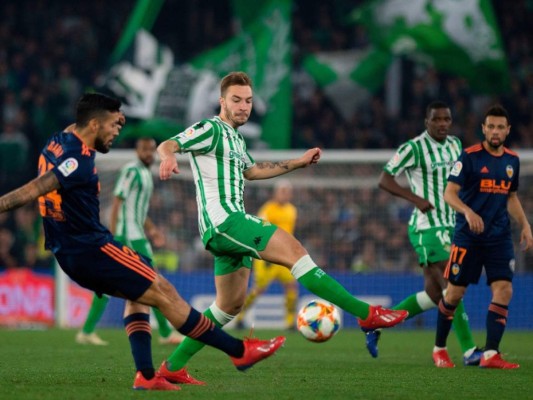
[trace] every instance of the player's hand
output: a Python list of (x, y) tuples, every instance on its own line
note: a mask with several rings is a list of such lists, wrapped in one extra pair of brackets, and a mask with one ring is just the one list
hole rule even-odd
[(428, 200), (421, 198), (420, 199), (415, 205), (421, 212), (425, 213), (433, 209), (434, 209), (434, 207)]
[(160, 179), (162, 180), (166, 180), (170, 178), (172, 174), (172, 173), (179, 174), (179, 170), (178, 165), (176, 158), (173, 156), (165, 159), (161, 161), (159, 171), (160, 169)]
[(521, 232), (520, 243), (520, 247), (522, 251), (526, 251), (532, 248), (533, 248), (533, 237), (531, 229), (531, 228), (528, 224), (528, 226), (523, 228)]
[(484, 223), (481, 217), (477, 214), (471, 210), (470, 210), (465, 213), (465, 217), (469, 226), (470, 229), (473, 233), (480, 234), (484, 231)]
[(312, 164), (317, 164), (321, 156), (321, 149), (317, 147), (312, 149), (307, 150), (301, 158), (302, 166), (304, 168)]

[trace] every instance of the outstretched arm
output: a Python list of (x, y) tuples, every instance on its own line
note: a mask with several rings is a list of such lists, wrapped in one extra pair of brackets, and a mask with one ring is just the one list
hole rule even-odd
[(425, 213), (429, 211), (435, 207), (427, 200), (417, 195), (407, 188), (403, 187), (397, 183), (396, 179), (386, 171), (383, 171), (380, 176), (379, 184), (378, 184), (380, 188), (396, 196), (404, 199), (412, 203), (421, 211)]
[(304, 168), (312, 164), (318, 163), (321, 155), (321, 150), (318, 148), (314, 148), (306, 151), (302, 157), (295, 159), (278, 162), (260, 162), (255, 164), (255, 165), (244, 172), (244, 177), (249, 180), (267, 179), (270, 178), (285, 174), (299, 168)]
[(53, 172), (49, 171), (44, 174), (36, 178), (17, 189), (14, 190), (0, 197), (0, 213), (8, 211), (22, 206), (30, 202), (47, 193), (60, 188), (60, 184), (56, 176)]
[(167, 140), (158, 145), (157, 151), (161, 160), (160, 165), (160, 180), (166, 180), (171, 177), (172, 173), (179, 174), (179, 170), (178, 165), (176, 158), (174, 154), (179, 151), (179, 146), (177, 142), (173, 140)]

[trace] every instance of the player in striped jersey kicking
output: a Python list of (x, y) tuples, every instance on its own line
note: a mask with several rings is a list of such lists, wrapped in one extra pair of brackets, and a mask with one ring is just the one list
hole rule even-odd
[[(317, 163), (322, 151), (317, 148), (307, 150), (301, 158), (278, 162), (255, 162), (247, 150), (244, 139), (237, 129), (246, 123), (252, 110), (253, 92), (251, 79), (244, 72), (233, 72), (222, 79), (219, 103), (221, 107), (220, 114), (210, 119), (203, 120), (161, 144), (158, 148), (161, 160), (160, 177), (164, 180), (169, 179), (173, 173), (180, 173), (174, 152), (188, 153), (195, 181), (200, 231), (204, 245), (215, 257), (215, 271), (216, 300), (204, 313), (218, 326), (226, 325), (240, 312), (246, 298), (252, 257), (288, 267), (300, 284), (316, 295), (333, 303), (358, 318), (361, 326), (367, 328), (391, 327), (404, 320), (408, 312), (387, 310), (379, 306), (372, 306), (354, 297), (339, 283), (317, 266), (300, 242), (290, 234), (267, 221), (245, 212), (243, 191), (245, 180), (268, 179)], [(193, 355), (203, 347), (201, 343), (185, 339), (158, 372), (162, 375), (172, 380), (172, 371), (181, 369)]]
[[(443, 196), (447, 177), (453, 164), (461, 153), (461, 143), (457, 137), (449, 135), (452, 119), (450, 108), (440, 100), (427, 105), (425, 123), (426, 129), (423, 133), (401, 145), (393, 157), (386, 165), (380, 177), (379, 187), (394, 195), (407, 200), (415, 206), (408, 225), (408, 235), (424, 273), (424, 290), (409, 296), (392, 309), (407, 309), (410, 318), (437, 306), (447, 285), (443, 274), (450, 252), (451, 238), (455, 221), (455, 211), (444, 201)], [(465, 365), (479, 365), (481, 351), (475, 346), (462, 301), (454, 320), (454, 328), (463, 352)], [(373, 358), (378, 356), (378, 341), (382, 332), (378, 330), (366, 330), (366, 346)], [(394, 179), (405, 172), (410, 188), (403, 187)]]
[(239, 340), (226, 333), (184, 301), (171, 283), (154, 270), (150, 260), (114, 239), (110, 231), (100, 223), (99, 198), (100, 184), (95, 164), (96, 151), (107, 154), (125, 122), (124, 116), (120, 111), (121, 101), (98, 93), (90, 93), (82, 96), (77, 105), (76, 114), (76, 129), (72, 132), (55, 132), (43, 148), (39, 160), (39, 177), (0, 197), (0, 213), (17, 208), (38, 198), (46, 238), (45, 247), (52, 251), (59, 264), (66, 274), (78, 284), (99, 294), (106, 294), (126, 299), (124, 322), (137, 372), (132, 387), (137, 390), (179, 390), (178, 386), (172, 384), (154, 369), (151, 350), (151, 328), (149, 322), (149, 306), (157, 307), (179, 332), (227, 353), (238, 370), (245, 370), (273, 354), (283, 345), (285, 338), (280, 336), (267, 341), (252, 339)]

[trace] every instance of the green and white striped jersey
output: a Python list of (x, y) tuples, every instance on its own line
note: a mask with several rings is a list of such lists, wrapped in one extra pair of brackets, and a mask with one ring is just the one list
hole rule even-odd
[(199, 223), (199, 230), (205, 245), (211, 237), (214, 228), (221, 224), (233, 212), (245, 212), (243, 193), (245, 185), (244, 172), (256, 163), (247, 150), (245, 141), (241, 134), (231, 126), (216, 116), (212, 118), (200, 121), (172, 138), (178, 143), (181, 153), (188, 153), (190, 163), (195, 181)]
[(384, 168), (386, 172), (396, 177), (405, 171), (412, 192), (427, 200), (433, 205), (434, 209), (424, 214), (415, 206), (408, 225), (420, 230), (438, 227), (454, 227), (455, 221), (455, 212), (443, 199), (444, 191), (449, 173), (454, 163), (460, 155), (462, 146), (460, 140), (454, 136), (448, 136), (444, 142), (440, 143), (432, 138), (427, 131), (401, 145), (393, 157)]
[(113, 194), (123, 200), (118, 216), (117, 225), (115, 231), (115, 236), (121, 237), (128, 242), (141, 239), (146, 239), (144, 227), (148, 212), (150, 199), (153, 192), (153, 178), (149, 168), (144, 165), (141, 161), (137, 160), (127, 164), (121, 169), (119, 177), (115, 185)]

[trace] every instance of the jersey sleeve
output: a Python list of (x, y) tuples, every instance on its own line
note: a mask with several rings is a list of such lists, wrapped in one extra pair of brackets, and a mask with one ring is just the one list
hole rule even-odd
[(462, 150), (462, 152), (458, 159), (454, 164), (447, 179), (449, 182), (453, 182), (463, 187), (466, 179), (469, 175), (472, 169), (472, 164), (470, 158), (466, 152)]
[(415, 167), (417, 163), (417, 159), (415, 150), (414, 145), (410, 142), (406, 142), (398, 148), (395, 154), (388, 162), (384, 167), (384, 171), (395, 177), (402, 174), (406, 170)]
[(510, 192), (517, 192), (519, 187), (520, 164), (520, 162), (518, 156), (516, 159), (515, 170), (513, 178), (511, 182)]
[(125, 168), (121, 170), (118, 180), (115, 185), (113, 195), (122, 199), (126, 199), (129, 195), (132, 187), (137, 178), (138, 174), (134, 168)]
[(246, 170), (254, 166), (255, 165), (255, 161), (246, 149), (244, 160), (243, 160), (245, 164), (244, 169), (245, 170)]
[(216, 141), (219, 135), (217, 127), (208, 120), (204, 120), (193, 125), (170, 139), (176, 141), (180, 148), (180, 153), (193, 152), (206, 153), (216, 146)]
[(74, 187), (82, 185), (89, 181), (95, 173), (95, 166), (93, 158), (79, 153), (69, 152), (64, 154), (57, 162), (57, 165), (52, 168), (52, 171), (56, 176), (62, 188), (67, 190)]

